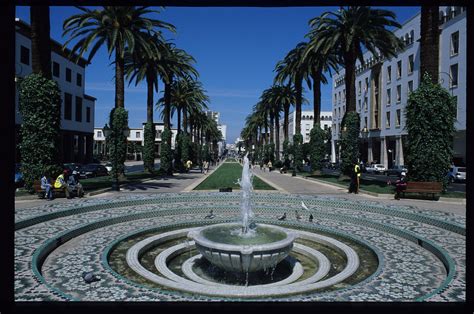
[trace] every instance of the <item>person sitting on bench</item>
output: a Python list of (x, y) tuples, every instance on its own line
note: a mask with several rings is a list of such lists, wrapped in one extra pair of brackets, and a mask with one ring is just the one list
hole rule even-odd
[(57, 178), (54, 184), (54, 186), (57, 190), (58, 189), (64, 190), (66, 196), (69, 200), (71, 197), (69, 191), (67, 182), (65, 177), (67, 176), (68, 172), (67, 170), (64, 170)]
[(67, 181), (68, 187), (69, 192), (75, 194), (79, 197), (83, 197), (84, 195), (83, 188), (81, 184), (82, 183), (77, 182), (74, 176), (75, 175), (70, 175), (68, 171), (68, 177)]
[(399, 180), (396, 181), (395, 186), (395, 199), (399, 200), (401, 192), (406, 189), (407, 185), (406, 176), (405, 172), (401, 172), (401, 176), (400, 176)]
[(45, 199), (46, 197), (48, 201), (50, 201), (54, 198), (53, 197), (52, 185), (51, 185), (47, 176), (46, 173), (44, 173), (41, 179), (41, 189), (44, 189), (45, 191)]

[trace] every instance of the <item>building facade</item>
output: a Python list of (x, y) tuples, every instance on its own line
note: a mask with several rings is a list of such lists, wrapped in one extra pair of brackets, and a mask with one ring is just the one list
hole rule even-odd
[[(77, 64), (68, 58), (69, 50), (62, 51), (62, 45), (51, 39), (52, 50), (51, 54), (52, 74), (52, 78), (58, 83), (61, 93), (62, 102), (61, 107), (60, 154), (60, 160), (64, 163), (72, 162), (85, 163), (92, 162), (93, 155), (94, 115), (96, 98), (85, 94), (85, 74), (86, 60), (81, 58)], [(15, 82), (18, 82), (17, 78), (24, 77), (32, 73), (31, 54), (31, 29), (29, 25), (19, 19), (15, 19), (15, 26), (16, 30), (15, 39)], [(19, 91), (16, 85), (15, 112), (16, 145), (20, 142), (20, 127), (22, 123), (22, 119), (19, 109)], [(19, 162), (21, 158), (18, 148), (16, 151), (16, 162)]]
[[(314, 111), (302, 111), (301, 120), (301, 133), (303, 137), (303, 143), (308, 143), (310, 140), (310, 132), (313, 127), (314, 123)], [(322, 129), (327, 130), (331, 128), (332, 122), (332, 112), (326, 111), (320, 111), (320, 125)], [(295, 125), (296, 117), (296, 111), (289, 113), (288, 122), (288, 136), (291, 143), (293, 140), (293, 136), (296, 132), (296, 123)], [(283, 152), (284, 130), (284, 117), (280, 121), (279, 140), (280, 138), (280, 152)]]
[[(107, 147), (106, 140), (103, 128), (94, 128), (94, 140), (93, 151), (94, 155), (100, 158), (107, 156)], [(127, 138), (127, 142), (132, 145), (139, 146), (144, 146), (144, 131), (146, 123), (143, 123), (141, 128), (130, 128), (130, 132)], [(164, 123), (155, 123), (155, 156), (159, 157), (161, 154), (161, 143), (162, 141), (161, 136), (164, 129)], [(141, 149), (133, 150), (129, 144), (128, 149), (128, 155), (134, 155), (134, 159), (142, 159)], [(176, 140), (177, 129), (171, 129), (172, 136), (171, 143), (171, 148), (174, 149)]]
[[(361, 162), (380, 163), (389, 168), (395, 165), (404, 165), (404, 150), (407, 135), (405, 110), (410, 92), (414, 91), (418, 87), (420, 80), (420, 15), (419, 13), (401, 25), (403, 26), (393, 33), (404, 41), (404, 48), (393, 58), (383, 58), (379, 55), (372, 55), (369, 51), (364, 54), (364, 66), (357, 60), (356, 67), (356, 111), (360, 114), (361, 135)], [(456, 132), (453, 144), (455, 163), (464, 163), (466, 154), (466, 16), (466, 10), (461, 7), (440, 7), (440, 27), (439, 74), (440, 84), (444, 87), (456, 98), (457, 110)], [(338, 75), (333, 77), (332, 102), (332, 162), (338, 161), (339, 151), (338, 143), (340, 136), (342, 119), (346, 110), (344, 74), (344, 69), (340, 69)]]

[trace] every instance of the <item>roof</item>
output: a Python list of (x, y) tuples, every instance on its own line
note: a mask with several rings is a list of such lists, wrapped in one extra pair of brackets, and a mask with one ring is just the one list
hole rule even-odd
[(84, 94), (84, 98), (92, 101), (96, 101), (98, 99), (94, 97), (86, 94)]
[[(52, 39), (51, 40), (51, 50), (69, 60), (73, 62), (74, 62), (69, 56), (72, 50), (65, 48), (63, 51), (62, 44)], [(18, 18), (15, 18), (15, 20), (16, 32), (17, 32), (31, 39), (31, 26)], [(85, 68), (86, 65), (89, 64), (86, 59), (81, 57), (78, 61), (77, 64), (82, 67)], [(77, 54), (73, 55), (77, 57)]]

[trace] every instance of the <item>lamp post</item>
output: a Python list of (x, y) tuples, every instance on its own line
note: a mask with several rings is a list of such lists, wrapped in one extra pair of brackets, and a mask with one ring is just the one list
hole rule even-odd
[[(114, 171), (113, 175), (112, 190), (115, 191), (120, 191), (120, 189), (118, 179), (118, 160), (117, 156), (118, 138), (114, 133), (114, 130), (111, 128), (106, 124), (104, 125), (103, 131), (106, 138), (109, 138), (113, 133), (113, 138), (114, 152), (115, 156), (114, 157), (113, 171)], [(124, 130), (123, 128), (122, 134), (126, 137), (130, 134), (130, 130), (127, 126)]]
[[(393, 161), (392, 156), (393, 150), (391, 149), (386, 150), (388, 151), (389, 155), (389, 163), (392, 163), (392, 167), (393, 165)], [(390, 165), (388, 165), (389, 167), (390, 169)]]

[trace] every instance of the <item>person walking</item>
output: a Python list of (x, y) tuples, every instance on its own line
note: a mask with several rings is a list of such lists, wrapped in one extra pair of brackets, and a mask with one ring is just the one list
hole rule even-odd
[(395, 194), (394, 198), (397, 200), (400, 200), (400, 195), (402, 191), (406, 189), (407, 183), (406, 178), (406, 174), (405, 172), (401, 172), (401, 176), (400, 177), (395, 183)]
[(358, 163), (357, 162), (354, 166), (354, 171), (356, 179), (355, 192), (355, 194), (358, 194), (360, 186), (360, 180), (361, 172), (360, 167)]
[(270, 173), (272, 170), (272, 164), (271, 159), (268, 163), (268, 168)]
[(186, 172), (190, 173), (189, 172), (192, 166), (192, 162), (191, 160), (187, 160), (186, 165)]
[(67, 198), (67, 199), (71, 199), (66, 179), (67, 174), (68, 174), (67, 170), (64, 170), (56, 179), (55, 183), (54, 184), (54, 188), (63, 190), (64, 191)]
[(53, 200), (53, 195), (52, 186), (46, 174), (47, 173), (44, 173), (41, 179), (41, 189), (44, 189), (45, 191), (45, 198), (49, 201)]

